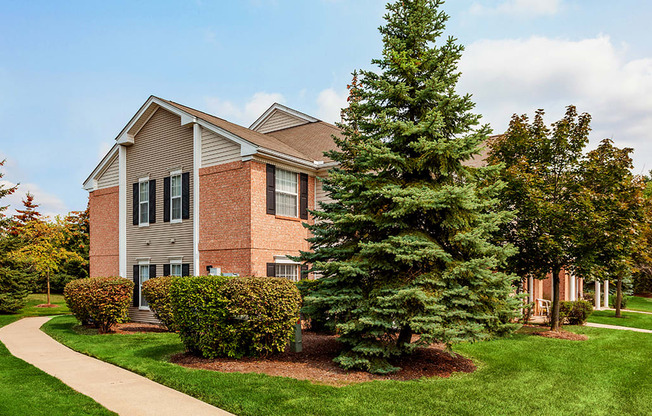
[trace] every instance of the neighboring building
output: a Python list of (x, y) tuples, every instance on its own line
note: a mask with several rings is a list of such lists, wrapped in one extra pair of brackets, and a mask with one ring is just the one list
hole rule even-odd
[(89, 192), (90, 216), (90, 276), (121, 276), (135, 281), (134, 304), (129, 313), (134, 320), (145, 321), (154, 319), (140, 290), (143, 281), (156, 276), (175, 275), (233, 274), (260, 276), (277, 276), (297, 280), (301, 277), (301, 265), (287, 258), (309, 248), (306, 238), (310, 235), (301, 222), (312, 222), (308, 211), (327, 198), (317, 177), (325, 175), (334, 163), (322, 154), (336, 147), (331, 137), (340, 133), (335, 126), (279, 104), (274, 104), (248, 128), (224, 120), (179, 104), (152, 96), (143, 105), (116, 138), (116, 143), (83, 184)]

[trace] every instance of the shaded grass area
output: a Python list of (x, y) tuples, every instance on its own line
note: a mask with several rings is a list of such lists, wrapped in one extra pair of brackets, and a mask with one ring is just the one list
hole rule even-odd
[(649, 312), (652, 312), (652, 298), (648, 298), (636, 296), (629, 298), (627, 305), (627, 309), (634, 310)]
[(73, 317), (59, 317), (45, 324), (44, 331), (73, 349), (128, 369), (236, 414), (251, 415), (419, 415), (426, 414), (505, 415), (616, 414), (645, 415), (652, 414), (652, 380), (648, 376), (652, 361), (652, 338), (646, 334), (578, 327), (565, 327), (571, 331), (588, 335), (590, 340), (581, 342), (552, 339), (521, 333), (507, 339), (457, 346), (454, 351), (473, 358), (480, 369), (473, 374), (456, 374), (447, 379), (439, 378), (405, 382), (393, 381), (376, 381), (337, 388), (286, 378), (254, 374), (223, 373), (185, 368), (167, 362), (170, 356), (184, 350), (176, 334), (164, 333), (95, 335), (91, 330), (80, 331)]
[(586, 320), (589, 322), (637, 328), (652, 330), (652, 315), (632, 312), (621, 312), (621, 318), (615, 318), (615, 311), (609, 310), (605, 310), (603, 311), (594, 311), (591, 316)]
[[(11, 355), (5, 346), (0, 342), (0, 415), (6, 416), (39, 415), (49, 416), (70, 415), (115, 415), (91, 399), (75, 391), (57, 379), (29, 364)], [(45, 316), (60, 313), (68, 313), (68, 309), (63, 302), (62, 295), (52, 295), (52, 303), (62, 304), (60, 308), (35, 308), (36, 305), (45, 303), (45, 295), (29, 295), (28, 304), (16, 314), (10, 315), (0, 315), (0, 327), (28, 316)]]

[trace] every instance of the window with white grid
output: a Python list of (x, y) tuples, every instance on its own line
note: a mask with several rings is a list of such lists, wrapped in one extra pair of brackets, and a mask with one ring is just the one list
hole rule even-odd
[(171, 176), (170, 185), (171, 222), (180, 222), (182, 219), (182, 188), (181, 181), (182, 183), (182, 178), (181, 174), (176, 174)]
[(281, 216), (296, 217), (298, 216), (298, 186), (297, 173), (291, 172), (281, 169), (276, 169), (275, 180), (276, 204), (276, 214)]
[(299, 280), (299, 276), (298, 271), (299, 265), (293, 264), (279, 264), (281, 263), (275, 265), (275, 276), (278, 277), (286, 278), (290, 280), (295, 282)]
[(149, 181), (140, 181), (139, 186), (139, 224), (144, 225), (149, 223)]

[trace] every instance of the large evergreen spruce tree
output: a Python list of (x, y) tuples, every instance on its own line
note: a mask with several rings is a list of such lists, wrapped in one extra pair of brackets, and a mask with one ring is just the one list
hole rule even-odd
[(323, 184), (335, 202), (322, 205), (323, 211), (313, 212), (317, 223), (309, 227), (315, 236), (310, 241), (314, 252), (302, 253), (301, 258), (322, 274), (319, 289), (305, 301), (312, 306), (325, 309), (335, 324), (346, 349), (336, 360), (345, 369), (357, 368), (379, 373), (395, 371), (390, 358), (413, 351), (416, 346), (439, 342), (447, 344), (480, 340), (513, 330), (519, 299), (511, 296), (513, 277), (497, 271), (514, 249), (491, 244), (490, 235), (509, 219), (507, 213), (494, 211), (496, 193), (501, 184), (495, 180), (498, 167), (473, 168), (464, 164), (476, 154), (490, 131), (488, 126), (479, 126), (480, 116), (470, 113), (474, 105), (469, 95), (461, 96), (454, 91), (459, 77), (457, 66), (463, 47), (452, 38), (438, 44), (448, 17), (441, 9), (442, 0), (403, 0), (387, 5), (386, 24), (379, 29), (383, 36), (384, 48), (382, 58), (371, 62), (380, 70), (355, 73), (350, 89), (349, 106), (343, 113), (343, 139), (336, 139), (339, 149), (328, 154), (339, 163)]

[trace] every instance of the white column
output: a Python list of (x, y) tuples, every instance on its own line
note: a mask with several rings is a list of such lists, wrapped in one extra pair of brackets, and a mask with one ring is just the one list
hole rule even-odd
[(600, 283), (601, 282), (597, 281), (595, 283), (595, 308), (596, 310), (600, 310)]
[(202, 129), (200, 125), (195, 122), (193, 125), (193, 275), (197, 276), (200, 274), (199, 265), (199, 252), (198, 248), (199, 240), (199, 227), (200, 213), (199, 209), (200, 205), (199, 176), (199, 170), (201, 166), (201, 143)]
[(529, 298), (529, 303), (533, 303), (534, 299), (534, 280), (532, 276), (531, 275), (528, 279), (528, 289), (529, 295), (528, 300)]
[(567, 273), (567, 277), (571, 280), (569, 280), (569, 289), (570, 295), (569, 300), (571, 301), (575, 301), (576, 299), (576, 278), (574, 275), (568, 274)]
[(126, 203), (127, 192), (126, 171), (126, 153), (127, 149), (124, 145), (119, 145), (119, 157), (118, 162), (119, 178), (119, 273), (120, 277), (127, 278), (127, 247), (126, 240), (127, 226)]
[(604, 308), (609, 308), (609, 282), (610, 281), (606, 280), (604, 282), (604, 287), (603, 304)]

